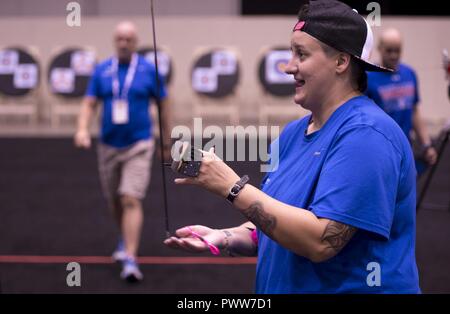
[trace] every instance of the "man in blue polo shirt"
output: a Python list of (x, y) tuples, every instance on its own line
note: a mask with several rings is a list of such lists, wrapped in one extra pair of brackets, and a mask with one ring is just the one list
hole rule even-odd
[[(162, 121), (164, 133), (168, 145), (169, 125), (166, 93), (162, 79), (158, 79), (161, 87), (157, 90), (155, 67), (136, 53), (137, 41), (137, 31), (135, 25), (130, 22), (122, 22), (116, 28), (114, 35), (114, 41), (117, 55), (108, 59), (97, 66), (89, 84), (82, 106), (78, 122), (78, 128), (74, 138), (76, 146), (82, 148), (89, 148), (91, 144), (89, 129), (90, 120), (95, 111), (97, 102), (102, 101), (101, 133), (98, 148), (98, 158), (100, 178), (104, 194), (112, 211), (120, 230), (121, 236), (116, 250), (113, 254), (114, 259), (122, 263), (121, 278), (130, 281), (140, 281), (143, 277), (136, 261), (143, 219), (142, 202), (149, 184), (154, 144), (152, 133), (152, 124), (149, 112), (150, 99), (161, 98)], [(164, 148), (164, 155), (168, 156), (170, 150), (168, 146)]]
[(429, 164), (436, 163), (437, 153), (431, 144), (431, 140), (428, 134), (418, 105), (420, 101), (417, 76), (414, 70), (407, 65), (400, 62), (402, 46), (402, 40), (401, 35), (397, 29), (389, 28), (382, 33), (380, 39), (378, 48), (381, 58), (382, 66), (394, 69), (395, 71), (391, 73), (368, 72), (368, 88), (365, 94), (373, 99), (381, 108), (397, 122), (409, 139), (413, 128), (418, 140), (423, 148), (423, 155)]

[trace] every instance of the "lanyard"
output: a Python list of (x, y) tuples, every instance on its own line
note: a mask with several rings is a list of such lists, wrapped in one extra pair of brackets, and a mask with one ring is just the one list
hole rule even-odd
[(113, 73), (112, 77), (112, 90), (114, 99), (126, 99), (128, 95), (128, 92), (135, 74), (137, 65), (138, 57), (136, 53), (133, 53), (130, 64), (128, 68), (121, 94), (119, 92), (119, 88), (118, 69), (119, 65), (118, 64), (118, 60), (116, 57), (112, 59), (112, 69)]

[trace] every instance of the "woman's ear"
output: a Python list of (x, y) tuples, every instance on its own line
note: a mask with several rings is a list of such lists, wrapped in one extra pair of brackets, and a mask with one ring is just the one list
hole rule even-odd
[(336, 72), (339, 74), (343, 73), (348, 68), (349, 68), (351, 60), (351, 56), (347, 53), (339, 53), (336, 57)]

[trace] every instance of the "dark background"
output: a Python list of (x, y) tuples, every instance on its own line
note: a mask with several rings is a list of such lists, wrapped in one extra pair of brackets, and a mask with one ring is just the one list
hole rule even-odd
[[(380, 4), (382, 15), (408, 15), (431, 16), (450, 16), (450, 6), (446, 5), (442, 2), (437, 1), (426, 3), (423, 1), (410, 1), (388, 0), (380, 0), (376, 1)], [(245, 0), (241, 0), (241, 9), (242, 15), (256, 15), (260, 14), (267, 15), (291, 15), (296, 12), (304, 1), (300, 0)], [(343, 0), (343, 2), (355, 9), (361, 14), (364, 15), (371, 12), (367, 10), (367, 5), (371, 2), (375, 2), (370, 0)]]
[[(0, 255), (28, 255), (109, 256), (116, 246), (117, 232), (102, 197), (98, 178), (95, 150), (83, 151), (75, 149), (71, 138), (0, 138)], [(66, 264), (42, 264), (0, 263), (0, 288), (3, 293), (192, 293), (253, 293), (255, 265), (141, 265), (145, 278), (143, 283), (136, 286), (129, 286), (119, 279), (120, 268), (113, 264), (81, 264), (81, 287), (68, 288), (65, 281), (67, 275)], [(423, 208), (419, 210), (417, 218), (417, 240), (416, 251), (421, 287), (424, 293), (450, 293), (450, 249), (450, 213), (448, 209), (449, 199), (450, 148), (448, 146), (431, 184)], [(223, 199), (191, 186), (176, 186), (172, 183), (174, 176), (169, 170), (168, 175), (169, 210), (171, 231), (187, 224), (202, 224), (218, 228), (233, 226), (244, 221), (243, 217)], [(140, 252), (140, 256), (190, 256), (190, 254), (169, 249), (162, 244), (165, 237), (160, 163), (155, 157), (149, 191), (144, 203), (145, 219)], [(230, 162), (238, 174), (249, 174), (252, 183), (258, 185), (262, 177), (258, 162)]]

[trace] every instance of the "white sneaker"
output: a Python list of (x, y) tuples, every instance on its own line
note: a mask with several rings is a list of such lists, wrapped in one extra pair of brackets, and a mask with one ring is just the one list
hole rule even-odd
[(136, 258), (129, 257), (125, 257), (127, 258), (123, 261), (122, 270), (122, 271), (120, 275), (121, 279), (125, 280), (129, 282), (138, 282), (143, 280), (143, 275), (139, 269), (139, 267), (135, 259)]
[(123, 240), (120, 240), (115, 251), (114, 251), (112, 255), (112, 259), (116, 262), (123, 262), (127, 259), (127, 255), (126, 253), (124, 244)]

